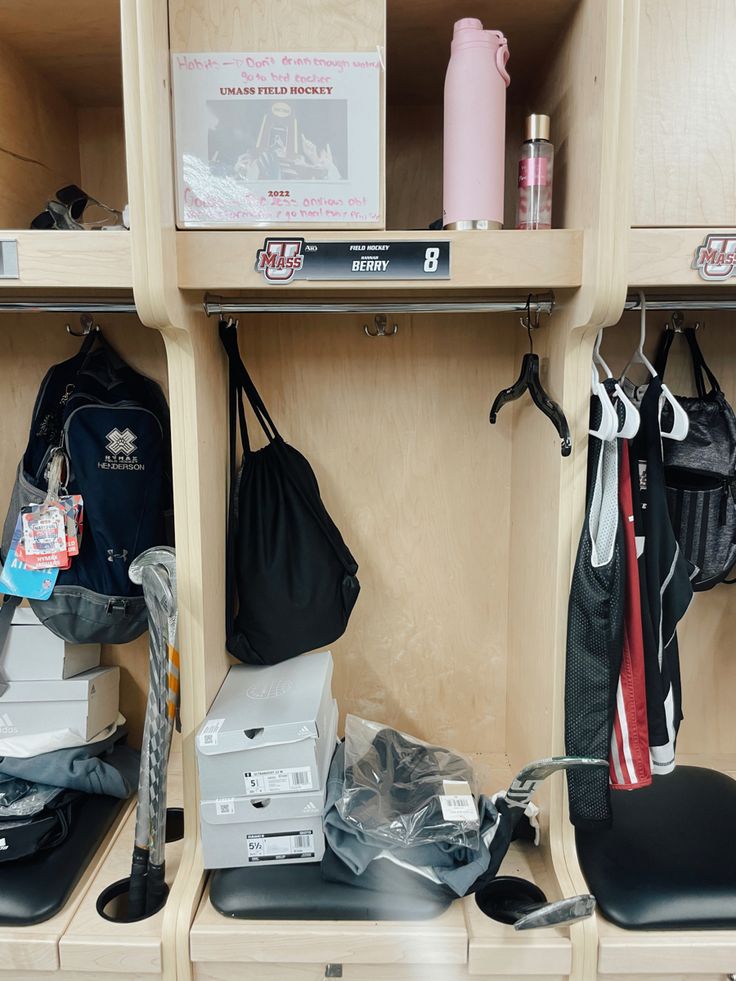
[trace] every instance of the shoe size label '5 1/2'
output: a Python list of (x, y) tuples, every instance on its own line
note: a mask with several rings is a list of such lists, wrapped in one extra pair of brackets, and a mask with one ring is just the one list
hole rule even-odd
[(315, 857), (315, 850), (314, 833), (310, 831), (302, 831), (298, 833), (284, 832), (267, 835), (247, 835), (247, 862), (252, 863), (283, 860), (311, 858)]

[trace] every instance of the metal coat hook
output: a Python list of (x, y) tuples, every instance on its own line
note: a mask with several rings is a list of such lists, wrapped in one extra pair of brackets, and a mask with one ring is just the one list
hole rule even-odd
[(76, 337), (84, 337), (93, 332), (98, 332), (101, 330), (100, 325), (95, 323), (93, 317), (89, 314), (85, 313), (80, 316), (80, 321), (81, 331), (73, 330), (70, 324), (66, 324), (66, 330), (69, 335)]
[[(529, 294), (526, 303), (526, 309), (524, 314), (520, 319), (520, 324), (527, 330), (529, 341), (529, 348), (530, 354), (533, 354), (533, 347), (532, 330), (540, 328), (540, 307), (533, 294)], [(535, 302), (534, 316), (532, 318), (532, 302)]]
[(394, 336), (398, 331), (398, 324), (394, 322), (390, 330), (387, 330), (388, 320), (386, 314), (381, 313), (374, 316), (374, 324), (375, 330), (371, 330), (368, 325), (364, 325), (364, 331), (367, 336), (374, 337)]

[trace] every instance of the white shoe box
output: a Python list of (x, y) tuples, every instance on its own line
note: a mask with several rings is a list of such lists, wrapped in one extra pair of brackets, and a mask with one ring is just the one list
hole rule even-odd
[(100, 667), (67, 680), (19, 681), (8, 682), (0, 696), (0, 736), (28, 736), (68, 729), (78, 734), (81, 742), (86, 742), (117, 720), (119, 703), (119, 667)]
[(267, 667), (235, 666), (231, 668), (196, 739), (201, 800), (213, 801), (220, 798), (255, 797), (300, 792), (314, 792), (324, 789), (327, 772), (320, 759), (319, 742), (331, 728), (332, 710), (331, 680), (333, 663), (328, 651), (296, 657), (279, 665)]
[(278, 794), (268, 797), (233, 797), (200, 801), (200, 820), (204, 865), (206, 869), (267, 866), (281, 864), (298, 864), (321, 861), (326, 847), (322, 821), (326, 796), (326, 778), (335, 748), (338, 719), (337, 703), (333, 702), (328, 728), (319, 742), (319, 771), (325, 774), (322, 789), (313, 792)]
[(100, 644), (80, 645), (70, 644), (58, 637), (42, 624), (30, 607), (18, 607), (14, 613), (4, 649), (0, 653), (0, 681), (28, 681), (69, 679), (99, 666), (101, 654)]

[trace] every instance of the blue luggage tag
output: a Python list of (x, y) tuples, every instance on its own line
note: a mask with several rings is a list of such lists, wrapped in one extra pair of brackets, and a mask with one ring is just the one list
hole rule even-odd
[(59, 569), (31, 570), (17, 558), (16, 549), (21, 540), (22, 530), (22, 516), (19, 515), (13, 535), (7, 560), (0, 574), (0, 592), (29, 599), (46, 600), (51, 596), (58, 577)]

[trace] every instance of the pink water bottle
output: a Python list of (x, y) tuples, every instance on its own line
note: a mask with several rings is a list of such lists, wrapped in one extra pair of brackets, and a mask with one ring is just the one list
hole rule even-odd
[(450, 58), (445, 81), (444, 104), (443, 225), (449, 229), (489, 229), (502, 227), (504, 207), (506, 89), (510, 80), (506, 67), (509, 55), (507, 40), (500, 31), (484, 30), (481, 20), (466, 18), (455, 22)]

